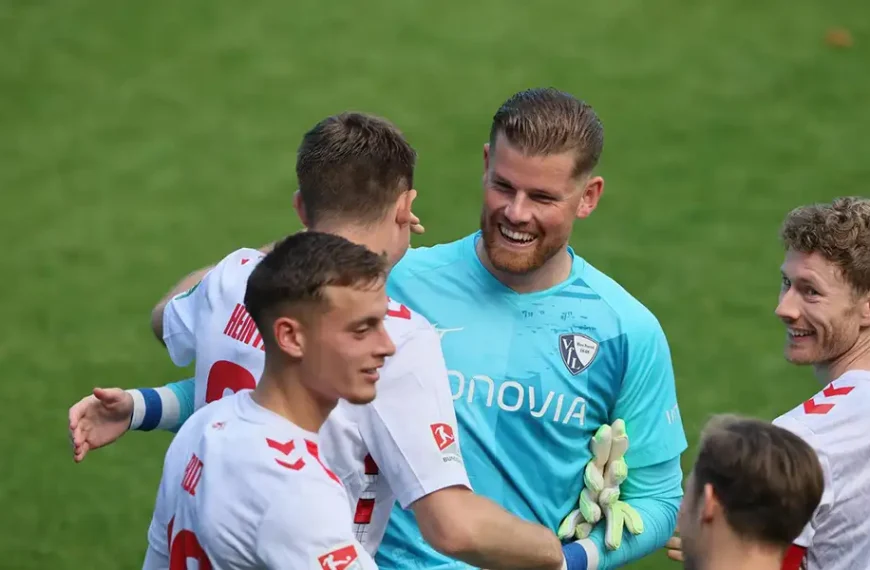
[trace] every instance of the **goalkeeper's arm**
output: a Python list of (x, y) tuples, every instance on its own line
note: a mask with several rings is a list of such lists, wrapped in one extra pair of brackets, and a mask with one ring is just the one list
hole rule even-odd
[(159, 388), (144, 388), (127, 390), (133, 397), (133, 411), (129, 430), (148, 431), (158, 429), (176, 432), (194, 412), (194, 395), (195, 387), (194, 378), (168, 384)]
[(621, 485), (620, 498), (636, 510), (643, 520), (643, 533), (635, 536), (625, 531), (621, 546), (616, 550), (609, 550), (604, 546), (605, 520), (601, 520), (589, 537), (596, 546), (599, 554), (599, 564), (597, 570), (608, 570), (620, 567), (648, 555), (664, 546), (666, 542), (673, 534), (676, 527), (677, 517), (682, 496), (682, 473), (679, 456), (662, 463), (644, 467), (628, 468), (628, 477)]

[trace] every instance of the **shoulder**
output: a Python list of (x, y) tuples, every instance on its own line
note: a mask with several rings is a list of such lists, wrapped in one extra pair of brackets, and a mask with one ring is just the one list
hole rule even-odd
[(255, 249), (247, 248), (241, 248), (225, 256), (215, 267), (212, 271), (215, 275), (226, 276), (242, 276), (246, 279), (256, 265), (261, 261), (265, 254)]
[(434, 334), (435, 330), (433, 326), (428, 319), (419, 313), (410, 309), (408, 306), (391, 299), (389, 301), (387, 316), (385, 320), (385, 326), (393, 341), (397, 347), (407, 340), (418, 335), (423, 334), (430, 333)]
[(473, 251), (474, 241), (477, 234), (475, 233), (458, 240), (444, 244), (409, 249), (403, 257), (392, 270), (391, 277), (417, 275), (451, 267), (453, 264), (464, 261), (468, 250)]
[(614, 279), (596, 268), (586, 261), (582, 261), (584, 267), (580, 277), (581, 283), (599, 297), (602, 302), (606, 304), (617, 323), (620, 331), (630, 343), (639, 342), (650, 342), (664, 337), (663, 329), (658, 319), (650, 309)]
[(794, 432), (802, 437), (818, 450), (826, 440), (838, 441), (842, 438), (848, 438), (850, 433), (857, 436), (859, 432), (863, 434), (870, 428), (870, 422), (865, 413), (870, 403), (870, 373), (861, 371), (847, 373), (829, 384), (809, 398), (774, 420), (774, 424)]

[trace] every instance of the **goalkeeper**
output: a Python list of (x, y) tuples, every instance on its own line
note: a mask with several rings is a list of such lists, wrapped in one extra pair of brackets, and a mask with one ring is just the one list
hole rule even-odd
[[(496, 112), (484, 153), (483, 203), (480, 232), (448, 244), (410, 250), (393, 270), (387, 287), (390, 296), (424, 315), (442, 331), (442, 347), (451, 379), (463, 455), (473, 488), (515, 514), (563, 532), (575, 521), (564, 519), (577, 508), (591, 454), (590, 441), (602, 425), (613, 425), (610, 436), (615, 460), (628, 443), (624, 458), (628, 471), (618, 496), (612, 484), (626, 474), (604, 470), (601, 475), (611, 487), (596, 498), (607, 506), (597, 527), (576, 545), (577, 555), (586, 558), (588, 568), (608, 569), (621, 566), (661, 548), (673, 532), (682, 494), (682, 473), (679, 459), (687, 444), (678, 411), (672, 364), (666, 337), (653, 314), (615, 282), (567, 247), (575, 220), (586, 218), (595, 208), (603, 191), (604, 180), (593, 172), (603, 147), (603, 129), (592, 108), (568, 94), (550, 89), (534, 89), (515, 94)], [(426, 545), (411, 513), (395, 508), (375, 561), (381, 569), (418, 568), (466, 568)]]

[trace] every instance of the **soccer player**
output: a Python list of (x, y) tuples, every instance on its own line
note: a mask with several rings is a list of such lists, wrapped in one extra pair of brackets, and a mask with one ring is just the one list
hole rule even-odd
[(797, 569), (802, 561), (808, 570), (868, 569), (870, 565), (870, 522), (866, 515), (870, 507), (870, 441), (867, 436), (870, 431), (870, 259), (870, 199), (842, 198), (829, 203), (800, 207), (788, 213), (780, 234), (787, 252), (782, 268), (782, 286), (776, 314), (787, 327), (786, 358), (790, 363), (812, 366), (825, 389), (775, 420), (775, 424), (792, 431), (807, 441), (820, 457), (825, 477), (825, 491), (819, 508), (790, 551), (785, 570)]
[[(590, 568), (613, 568), (637, 559), (663, 546), (674, 530), (682, 492), (682, 474), (679, 458), (687, 446), (679, 414), (669, 347), (659, 322), (643, 304), (567, 245), (576, 219), (587, 218), (597, 206), (605, 181), (593, 172), (603, 149), (603, 128), (592, 107), (566, 93), (553, 89), (530, 89), (510, 97), (494, 115), (488, 143), (483, 148), (483, 202), (480, 231), (453, 243), (410, 250), (389, 276), (388, 295), (426, 316), (440, 330), (468, 472), (473, 488), (516, 514), (554, 529), (575, 505), (583, 484), (582, 474), (591, 457), (589, 440), (600, 426), (623, 418), (632, 444), (624, 458), (630, 470), (620, 497), (640, 514), (645, 527), (641, 535), (628, 535), (617, 550), (606, 548), (602, 526), (581, 542)], [(395, 509), (376, 559), (382, 568), (459, 568), (420, 539), (420, 531), (411, 514)]]
[(808, 522), (821, 499), (824, 484), (821, 465), (813, 449), (803, 440), (791, 432), (763, 421), (731, 416), (717, 416), (708, 423), (702, 435), (697, 459), (686, 485), (686, 493), (679, 516), (684, 552), (684, 567), (689, 570), (779, 570), (786, 550)]
[[(788, 214), (781, 228), (781, 239), (785, 248), (785, 258), (781, 268), (782, 284), (776, 314), (786, 326), (785, 358), (791, 363), (812, 366), (824, 389), (772, 422), (802, 437), (819, 456), (824, 476), (824, 492), (818, 509), (789, 550), (782, 566), (783, 570), (846, 570), (870, 568), (870, 519), (865, 515), (870, 507), (870, 440), (866, 437), (870, 430), (870, 247), (870, 200), (862, 198), (840, 198), (830, 203), (799, 207)], [(681, 538), (676, 537), (669, 542), (669, 557), (679, 561), (683, 556)]]
[(303, 231), (282, 241), (259, 263), (250, 276), (243, 304), (261, 332), (266, 364), (256, 388), (239, 392), (201, 409), (187, 421), (169, 447), (151, 525), (144, 570), (182, 569), (193, 558), (201, 569), (377, 568), (370, 556), (354, 537), (351, 512), (341, 480), (321, 462), (318, 431), (340, 398), (360, 405), (374, 400), (380, 367), (396, 349), (383, 325), (388, 305), (385, 289), (387, 259), (335, 235)]
[[(338, 405), (322, 428), (324, 459), (344, 483), (354, 507), (354, 526), (358, 539), (371, 553), (377, 549), (394, 503), (413, 510), (427, 541), (440, 552), (487, 568), (561, 568), (564, 560), (560, 543), (551, 530), (513, 517), (492, 502), (472, 493), (464, 468), (448, 379), (436, 331), (424, 318), (401, 305), (392, 302), (384, 323), (397, 348), (384, 366), (376, 400), (364, 406)], [(196, 357), (196, 381), (158, 390), (103, 391), (75, 405), (70, 414), (77, 459), (87, 450), (115, 440), (127, 428), (174, 427), (187, 416), (181, 403), (187, 401), (197, 408), (236, 390), (254, 387), (264, 363), (263, 338), (242, 304), (249, 273), (260, 263), (262, 253), (244, 248), (227, 256), (197, 284), (156, 308), (156, 330), (176, 364), (185, 365)], [(300, 188), (295, 205), (306, 226), (314, 230), (335, 233), (387, 255), (391, 263), (402, 257), (409, 245), (415, 153), (402, 135), (386, 121), (358, 114), (345, 114), (323, 120), (304, 136), (296, 162)]]

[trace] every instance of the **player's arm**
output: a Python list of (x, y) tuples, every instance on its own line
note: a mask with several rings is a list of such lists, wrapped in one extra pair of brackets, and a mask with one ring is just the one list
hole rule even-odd
[[(375, 563), (353, 535), (351, 515), (343, 488), (336, 483), (323, 477), (306, 477), (303, 472), (291, 474), (296, 481), (289, 481), (271, 494), (273, 498), (257, 529), (256, 555), (261, 566), (269, 570), (281, 570), (289, 568), (359, 568), (363, 570), (376, 570)], [(303, 469), (319, 469), (314, 464)]]
[(437, 333), (428, 324), (399, 345), (396, 352), (384, 367), (377, 397), (362, 413), (367, 415), (360, 428), (370, 452), (395, 493), (402, 508), (413, 510), (424, 539), (438, 551), (478, 567), (495, 568), (560, 569), (563, 563), (562, 546), (556, 535), (544, 527), (518, 519), (487, 499), (472, 492), (462, 460), (456, 432), (456, 420), (447, 372)]
[(624, 419), (631, 446), (625, 456), (629, 476), (622, 485), (621, 498), (639, 513), (645, 530), (635, 537), (626, 532), (619, 550), (608, 550), (604, 545), (604, 528), (596, 528), (590, 537), (598, 547), (603, 568), (612, 568), (641, 558), (664, 546), (674, 531), (682, 493), (682, 474), (679, 459), (687, 445), (678, 408), (673, 368), (669, 346), (661, 326), (652, 314), (647, 312), (639, 315), (629, 324), (625, 334), (626, 366), (622, 385), (610, 419)]

